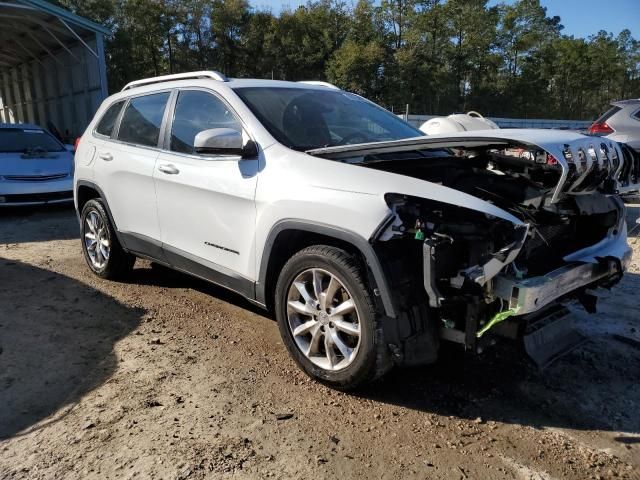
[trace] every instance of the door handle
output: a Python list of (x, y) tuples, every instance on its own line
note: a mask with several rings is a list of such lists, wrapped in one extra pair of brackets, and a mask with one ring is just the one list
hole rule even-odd
[(102, 160), (107, 161), (111, 161), (113, 160), (113, 156), (110, 153), (106, 152), (108, 153), (103, 153), (99, 154), (99, 156)]
[(179, 170), (172, 164), (161, 164), (163, 165), (159, 165), (158, 170), (159, 170), (164, 173), (169, 174), (178, 174)]

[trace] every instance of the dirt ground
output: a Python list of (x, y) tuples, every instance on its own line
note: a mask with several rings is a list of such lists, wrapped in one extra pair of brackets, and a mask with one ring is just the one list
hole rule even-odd
[[(71, 208), (0, 212), (0, 479), (157, 478), (180, 479), (218, 478), (481, 479), (640, 478), (640, 240), (632, 238), (635, 250), (634, 263), (622, 283), (602, 296), (597, 316), (575, 313), (577, 323), (590, 340), (541, 374), (516, 348), (505, 345), (473, 359), (450, 349), (436, 366), (395, 372), (357, 395), (335, 392), (311, 381), (294, 366), (279, 338), (275, 322), (238, 297), (204, 282), (139, 261), (128, 284), (98, 280), (86, 267), (80, 251), (77, 221)], [(640, 207), (630, 207), (630, 217), (637, 218)]]

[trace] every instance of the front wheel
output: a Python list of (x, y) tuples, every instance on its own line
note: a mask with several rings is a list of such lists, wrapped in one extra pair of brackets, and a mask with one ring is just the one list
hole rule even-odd
[(276, 288), (275, 309), (281, 335), (290, 355), (308, 375), (332, 387), (345, 390), (353, 389), (384, 374), (391, 364), (384, 348), (382, 328), (378, 325), (376, 309), (358, 258), (341, 249), (328, 246), (311, 246), (295, 254), (283, 267)]

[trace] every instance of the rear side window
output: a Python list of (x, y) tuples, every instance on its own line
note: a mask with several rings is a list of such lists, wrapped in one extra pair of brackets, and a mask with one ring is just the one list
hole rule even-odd
[(239, 131), (243, 131), (238, 119), (230, 110), (225, 103), (212, 94), (201, 91), (181, 91), (177, 98), (172, 126), (170, 147), (171, 151), (194, 154), (194, 138), (200, 131), (217, 128), (229, 128)]
[(118, 140), (145, 146), (157, 146), (158, 142), (161, 124), (164, 112), (169, 96), (169, 92), (154, 94), (134, 98), (130, 101), (126, 108), (121, 121), (118, 133)]
[(95, 129), (96, 133), (106, 136), (111, 136), (117, 117), (121, 110), (124, 100), (112, 104), (107, 110), (97, 125)]
[(640, 110), (637, 111), (632, 115), (634, 119), (639, 120), (640, 120)]

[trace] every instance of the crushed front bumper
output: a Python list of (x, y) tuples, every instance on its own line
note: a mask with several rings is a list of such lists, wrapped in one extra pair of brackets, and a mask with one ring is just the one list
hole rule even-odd
[(518, 279), (504, 273), (499, 274), (495, 279), (494, 288), (494, 295), (506, 302), (507, 308), (516, 309), (516, 315), (525, 315), (539, 310), (554, 301), (581, 288), (611, 284), (619, 280), (631, 261), (632, 251), (626, 241), (626, 226), (623, 225), (620, 233), (615, 237), (604, 240), (598, 244), (565, 257), (567, 265), (541, 276), (524, 279)]
[(621, 259), (613, 257), (604, 258), (596, 264), (586, 263), (574, 263), (555, 270), (545, 275), (521, 280), (503, 275), (497, 276), (494, 292), (495, 296), (507, 302), (509, 309), (515, 309), (517, 315), (525, 315), (536, 311), (564, 296), (583, 287), (587, 287), (591, 285), (619, 279), (631, 260), (630, 252)]

